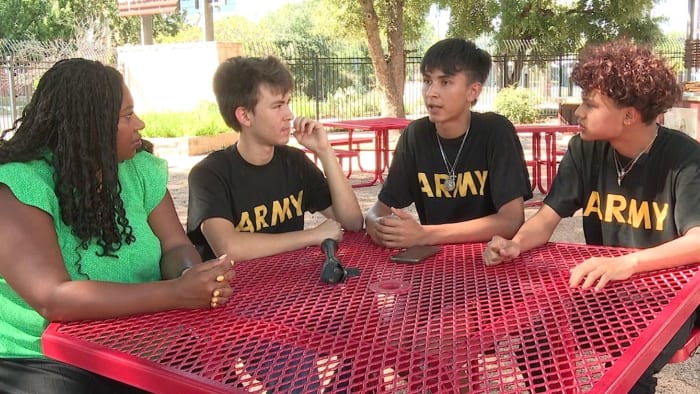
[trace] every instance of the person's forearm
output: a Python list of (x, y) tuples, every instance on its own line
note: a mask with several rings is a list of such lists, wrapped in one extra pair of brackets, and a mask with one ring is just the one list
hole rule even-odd
[(431, 245), (457, 243), (474, 242), (485, 242), (490, 240), (495, 234), (509, 239), (517, 230), (521, 223), (504, 217), (498, 214), (494, 214), (487, 216), (462, 222), (438, 225), (424, 225), (423, 227), (427, 235), (425, 239), (426, 243)]
[(542, 245), (548, 242), (561, 219), (558, 213), (545, 203), (537, 213), (523, 224), (512, 239), (513, 242), (517, 244), (520, 252), (521, 253)]
[(333, 149), (329, 147), (317, 153), (317, 156), (320, 160), (324, 170), (330, 189), (334, 215), (343, 228), (350, 231), (358, 231), (362, 229), (364, 221), (360, 207), (354, 192), (351, 187), (344, 174)]
[(187, 243), (174, 247), (167, 251), (166, 250), (160, 260), (161, 278), (164, 279), (174, 279), (180, 276), (184, 270), (188, 269), (202, 262), (200, 256), (192, 244)]
[(319, 245), (322, 240), (318, 240), (316, 235), (312, 229), (275, 234), (257, 233), (241, 232), (236, 234), (235, 239), (231, 239), (224, 247), (223, 250), (214, 250), (218, 257), (224, 253), (231, 259), (237, 262), (244, 261), (296, 250), (309, 246), (315, 245)]
[(677, 267), (691, 263), (700, 262), (700, 229), (693, 229), (687, 235), (657, 246), (639, 251), (620, 257), (631, 264), (635, 273), (645, 272), (669, 268)]
[(519, 230), (511, 240), (519, 245), (520, 254), (539, 246), (543, 245), (548, 242), (552, 235), (554, 228), (543, 227), (538, 225), (537, 221), (529, 220)]
[(139, 284), (127, 284), (86, 280), (67, 281), (57, 287), (50, 303), (37, 312), (50, 321), (65, 321), (103, 319), (145, 313), (152, 313), (181, 307), (178, 301), (178, 295), (171, 281), (162, 281)]

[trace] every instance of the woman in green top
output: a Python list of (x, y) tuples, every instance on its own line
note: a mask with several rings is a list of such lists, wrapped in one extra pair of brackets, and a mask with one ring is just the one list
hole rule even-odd
[(225, 304), (233, 293), (228, 284), (233, 277), (232, 263), (226, 257), (203, 263), (185, 234), (167, 189), (167, 164), (144, 150), (139, 132), (145, 125), (134, 113), (133, 100), (118, 71), (95, 61), (71, 59), (58, 62), (42, 77), (31, 100), (14, 126), (0, 135), (0, 337), (0, 392), (65, 393), (129, 392), (135, 389), (68, 365), (44, 358), (41, 352), (40, 337), (48, 322), (108, 318), (180, 308), (215, 308)]

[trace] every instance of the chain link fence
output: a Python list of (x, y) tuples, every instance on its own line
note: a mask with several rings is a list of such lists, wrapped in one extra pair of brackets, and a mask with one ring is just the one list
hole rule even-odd
[(0, 40), (0, 130), (9, 129), (20, 115), (22, 110), (29, 100), (41, 76), (58, 60), (76, 57), (81, 57), (113, 65), (115, 61), (115, 54), (113, 50), (107, 47), (100, 46), (99, 43), (82, 40), (64, 41)]

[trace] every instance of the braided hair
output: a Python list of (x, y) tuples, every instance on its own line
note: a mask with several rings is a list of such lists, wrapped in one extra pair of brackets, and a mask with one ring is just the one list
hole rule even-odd
[[(90, 241), (94, 239), (102, 250), (96, 253), (100, 256), (114, 256), (125, 241), (128, 245), (136, 240), (129, 224), (120, 194), (121, 188), (117, 173), (118, 161), (116, 144), (119, 116), (123, 95), (123, 79), (118, 70), (95, 61), (77, 58), (58, 61), (42, 77), (30, 101), (12, 127), (0, 134), (0, 164), (11, 162), (25, 162), (39, 159), (48, 160), (54, 171), (55, 191), (61, 211), (61, 219), (71, 228), (72, 232), (80, 241), (80, 247), (87, 249)], [(15, 132), (10, 139), (5, 140), (6, 134)]]

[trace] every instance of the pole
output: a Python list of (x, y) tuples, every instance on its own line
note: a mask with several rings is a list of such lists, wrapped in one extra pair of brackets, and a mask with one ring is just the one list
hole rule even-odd
[(141, 15), (141, 45), (153, 45), (153, 15)]
[(204, 24), (203, 29), (204, 41), (209, 42), (214, 40), (213, 12), (213, 8), (211, 2), (208, 0), (201, 0), (202, 7), (203, 20)]

